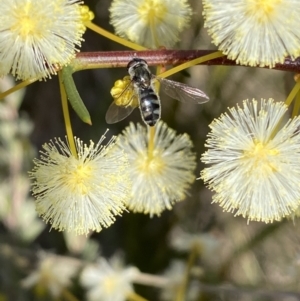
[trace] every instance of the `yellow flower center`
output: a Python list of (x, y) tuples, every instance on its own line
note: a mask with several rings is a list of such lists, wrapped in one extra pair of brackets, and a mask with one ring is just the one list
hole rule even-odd
[(65, 172), (65, 177), (64, 181), (71, 191), (77, 194), (85, 195), (90, 192), (91, 186), (91, 182), (93, 175), (92, 168), (88, 165), (90, 164), (82, 163), (75, 166), (75, 169), (73, 165), (70, 169), (69, 172)]
[(280, 152), (276, 149), (270, 149), (264, 144), (260, 142), (256, 142), (255, 141), (254, 146), (251, 150), (247, 151), (244, 152), (244, 159), (245, 159), (252, 164), (249, 164), (250, 168), (249, 167), (248, 173), (252, 173), (250, 174), (256, 173), (258, 177), (264, 177), (269, 175), (272, 173), (277, 172), (279, 168), (275, 164), (273, 159), (272, 161), (272, 157), (277, 156)]
[(145, 0), (147, 1), (143, 1), (143, 2), (137, 10), (140, 15), (141, 19), (147, 24), (150, 26), (152, 26), (159, 21), (159, 23), (163, 21), (167, 10), (166, 6), (162, 3), (164, 1), (150, 0)]
[(26, 36), (31, 35), (34, 31), (36, 27), (35, 21), (31, 19), (27, 16), (24, 16), (20, 22), (21, 27), (20, 28), (20, 32), (21, 36)]
[(282, 3), (282, 0), (248, 0), (247, 5), (247, 12), (249, 15), (256, 16), (257, 20), (261, 22), (267, 21), (277, 10), (278, 6)]
[(45, 24), (49, 24), (49, 18), (40, 14), (31, 1), (28, 1), (22, 8), (18, 7), (15, 8), (15, 12), (11, 12), (15, 17), (15, 23), (10, 27), (11, 31), (16, 33), (22, 40), (25, 40), (32, 36), (36, 37), (40, 37), (41, 33), (44, 29)]
[(160, 174), (163, 172), (165, 165), (165, 164), (161, 157), (156, 155), (155, 157), (155, 154), (152, 158), (146, 157), (146, 158), (143, 156), (138, 159), (138, 167), (141, 172), (141, 173), (148, 174), (146, 173), (153, 174)]
[(106, 294), (111, 294), (116, 290), (117, 286), (117, 282), (118, 282), (116, 278), (116, 276), (112, 275), (107, 277), (103, 280), (104, 291), (105, 289)]

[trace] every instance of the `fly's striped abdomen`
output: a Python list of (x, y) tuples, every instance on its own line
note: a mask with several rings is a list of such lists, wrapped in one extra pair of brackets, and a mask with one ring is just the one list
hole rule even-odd
[(151, 86), (150, 87), (142, 89), (140, 89), (139, 93), (140, 107), (141, 115), (145, 123), (146, 123), (150, 126), (154, 126), (158, 121), (159, 120), (161, 115), (160, 102), (158, 95), (155, 92)]

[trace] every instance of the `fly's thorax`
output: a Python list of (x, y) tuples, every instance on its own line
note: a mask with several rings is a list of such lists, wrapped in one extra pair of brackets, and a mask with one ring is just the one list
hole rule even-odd
[(151, 79), (152, 77), (150, 72), (146, 69), (142, 67), (136, 68), (134, 76), (132, 78), (133, 83), (138, 87), (143, 88), (147, 88), (151, 86)]
[(136, 58), (131, 61), (127, 64), (128, 72), (129, 74), (134, 86), (137, 88), (147, 88), (151, 86), (152, 75), (148, 67), (148, 65), (145, 60), (140, 59)]

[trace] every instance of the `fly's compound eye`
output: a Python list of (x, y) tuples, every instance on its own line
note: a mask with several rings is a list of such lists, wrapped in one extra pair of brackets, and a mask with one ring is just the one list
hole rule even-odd
[(131, 69), (129, 68), (134, 68), (138, 67), (142, 65), (144, 65), (148, 66), (147, 62), (145, 60), (138, 58), (133, 58), (127, 65), (127, 70)]

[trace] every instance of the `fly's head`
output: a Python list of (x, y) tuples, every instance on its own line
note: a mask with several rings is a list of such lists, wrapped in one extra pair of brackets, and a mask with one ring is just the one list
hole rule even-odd
[(145, 60), (138, 58), (134, 58), (128, 63), (127, 68), (129, 74), (134, 86), (137, 88), (146, 89), (144, 88), (148, 88), (152, 85), (151, 84), (152, 75), (150, 71), (147, 63)]

